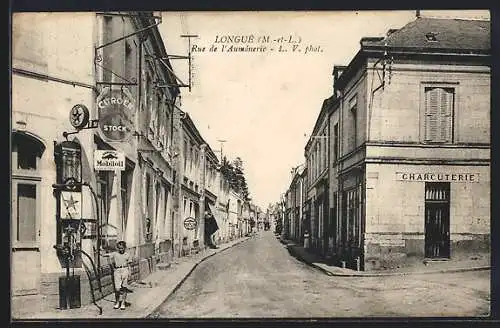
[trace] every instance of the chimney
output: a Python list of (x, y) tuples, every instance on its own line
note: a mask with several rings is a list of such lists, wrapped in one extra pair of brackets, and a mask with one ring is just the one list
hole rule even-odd
[(333, 79), (333, 91), (335, 95), (336, 93), (336, 83), (337, 81), (340, 77), (342, 73), (346, 68), (346, 66), (334, 65), (333, 72), (332, 71)]
[(416, 10), (416, 17), (417, 19), (422, 17), (421, 16), (420, 10)]

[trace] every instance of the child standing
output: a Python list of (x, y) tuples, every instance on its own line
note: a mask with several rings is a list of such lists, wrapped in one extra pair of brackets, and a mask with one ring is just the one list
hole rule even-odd
[(129, 270), (128, 266), (132, 261), (130, 255), (126, 251), (126, 243), (123, 241), (119, 241), (117, 244), (118, 251), (113, 252), (109, 256), (111, 257), (114, 270), (115, 303), (114, 308), (117, 309), (125, 310), (126, 304), (125, 306), (126, 301), (128, 286)]

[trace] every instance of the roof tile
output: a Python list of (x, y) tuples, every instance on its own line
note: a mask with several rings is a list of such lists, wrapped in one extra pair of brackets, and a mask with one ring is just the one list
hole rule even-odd
[[(491, 49), (490, 32), (490, 22), (478, 20), (448, 19), (424, 18), (418, 18), (396, 31), (391, 31), (388, 36), (380, 40), (365, 38), (361, 40), (362, 47), (381, 46), (386, 45), (390, 47), (404, 48), (433, 49), (447, 49), (472, 50), (487, 51)], [(427, 34), (434, 34), (436, 41), (428, 41)]]

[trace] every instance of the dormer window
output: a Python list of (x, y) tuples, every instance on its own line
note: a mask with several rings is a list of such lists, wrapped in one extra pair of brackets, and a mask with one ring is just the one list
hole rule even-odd
[(438, 34), (434, 32), (430, 32), (425, 35), (426, 36), (426, 40), (429, 42), (436, 42), (438, 41), (436, 35)]

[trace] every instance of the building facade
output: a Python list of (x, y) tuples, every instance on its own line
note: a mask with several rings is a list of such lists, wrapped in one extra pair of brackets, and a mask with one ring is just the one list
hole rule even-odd
[(321, 109), (310, 137), (305, 147), (305, 156), (308, 176), (307, 193), (305, 199), (305, 213), (311, 240), (311, 248), (318, 253), (325, 255), (327, 251), (328, 244), (329, 204), (329, 138), (330, 133), (329, 114), (332, 98), (324, 99)]
[(330, 120), (334, 127), (329, 136), (335, 140), (330, 146), (332, 171), (330, 175), (333, 210), (336, 214), (335, 254), (349, 267), (363, 270), (390, 268), (403, 265), (409, 257), (436, 259), (452, 259), (478, 253), (488, 256), (490, 245), (490, 59), (490, 22), (446, 19), (419, 18), (398, 30), (390, 30), (387, 36), (379, 38), (362, 38), (360, 50), (347, 67), (340, 67), (335, 77), (335, 96), (339, 106), (331, 113)]
[[(86, 253), (100, 269), (108, 264), (102, 255), (113, 249), (118, 239), (126, 241), (130, 252), (140, 261), (169, 251), (173, 233), (171, 199), (172, 177), (171, 145), (172, 105), (179, 92), (171, 72), (154, 61), (167, 55), (157, 27), (158, 20), (150, 14), (136, 13), (131, 15), (82, 13), (76, 17), (63, 14), (24, 13), (13, 16), (12, 105), (12, 158), (13, 162), (12, 189), (12, 295), (38, 294), (44, 299), (40, 306), (52, 307), (58, 304), (58, 278), (65, 273), (66, 262), (55, 246), (69, 246), (67, 228), (72, 227), (75, 218), (81, 223), (71, 246)], [(98, 151), (123, 153), (124, 170), (110, 170), (96, 169)], [(61, 177), (70, 172), (83, 184), (75, 192), (64, 192), (52, 186), (62, 182)], [(77, 129), (70, 119), (70, 110), (76, 105), (87, 108), (89, 123)], [(82, 279), (82, 304), (90, 301), (82, 262), (86, 260), (77, 255), (78, 260), (71, 264)], [(76, 145), (82, 156), (61, 162), (65, 144)], [(112, 118), (110, 106), (123, 107), (121, 114)], [(155, 87), (151, 84), (153, 80), (160, 85), (170, 84), (169, 88)], [(121, 127), (125, 130), (108, 130), (106, 126)], [(143, 35), (134, 32), (145, 28)], [(66, 198), (67, 194), (71, 196), (72, 205)], [(168, 60), (164, 59), (164, 65), (169, 66)]]
[[(105, 288), (98, 290), (101, 297), (112, 292), (111, 269), (107, 254), (115, 250), (117, 241), (124, 240), (134, 260), (131, 279), (142, 279), (156, 269), (156, 265), (205, 248), (204, 213), (209, 210), (215, 216), (219, 229), (215, 235), (219, 242), (228, 242), (231, 235), (229, 221), (236, 226), (242, 216), (241, 197), (230, 190), (228, 181), (220, 174), (217, 157), (202, 137), (188, 114), (177, 103), (180, 91), (158, 28), (162, 18), (149, 13), (135, 12), (130, 13), (108, 12), (69, 14), (62, 13), (24, 13), (14, 15), (12, 54), (12, 113), (11, 150), (12, 167), (11, 210), (11, 294), (22, 313), (23, 296), (32, 295), (39, 297), (40, 311), (57, 308), (60, 304), (61, 279), (71, 270), (80, 280), (79, 296), (82, 305), (90, 303), (94, 297), (88, 277), (97, 277)], [(229, 199), (234, 203), (235, 209), (229, 210)]]

